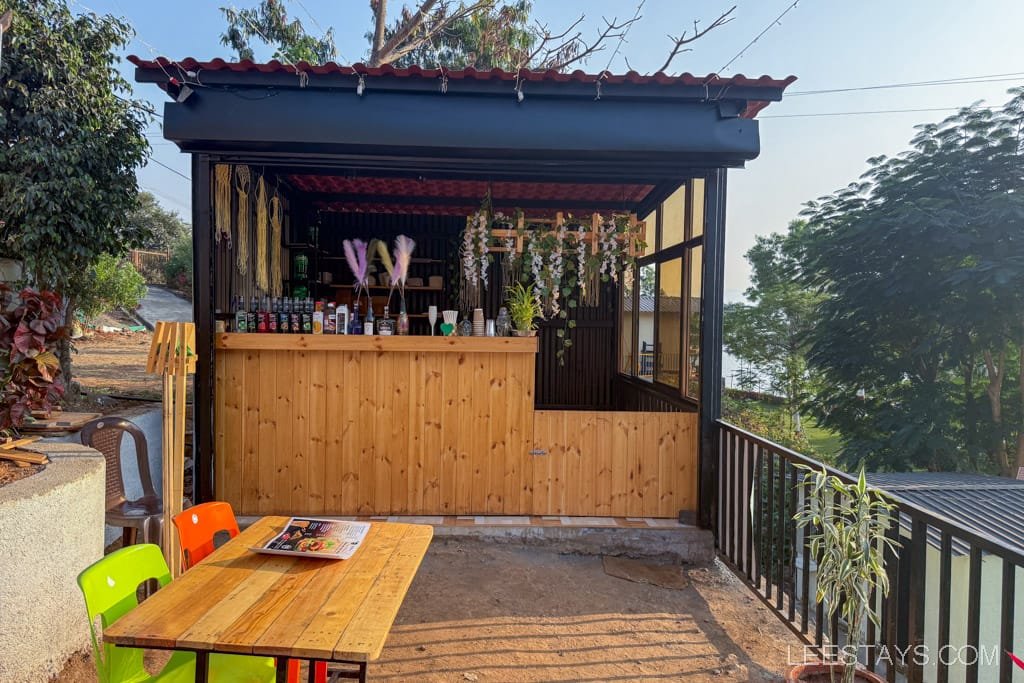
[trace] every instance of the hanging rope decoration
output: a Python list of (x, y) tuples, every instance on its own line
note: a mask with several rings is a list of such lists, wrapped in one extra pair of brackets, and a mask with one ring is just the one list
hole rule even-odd
[(216, 244), (221, 241), (222, 236), (230, 242), (231, 236), (231, 166), (224, 164), (218, 164), (215, 168), (215, 225), (214, 236)]
[(268, 206), (265, 180), (261, 174), (257, 183), (255, 200), (256, 204), (256, 283), (258, 288), (265, 293), (269, 292), (268, 271), (268, 256), (267, 251), (270, 226), (268, 220)]
[(245, 274), (247, 269), (249, 256), (248, 247), (250, 222), (249, 217), (249, 205), (248, 196), (251, 184), (249, 168), (245, 165), (236, 167), (235, 171), (236, 189), (238, 196), (237, 227), (238, 234), (236, 258), (236, 266), (239, 274)]
[(278, 193), (276, 189), (270, 201), (270, 221), (272, 229), (271, 240), (271, 259), (270, 266), (271, 294), (275, 297), (281, 296), (283, 291), (280, 258), (281, 260), (281, 239), (283, 220), (283, 209)]

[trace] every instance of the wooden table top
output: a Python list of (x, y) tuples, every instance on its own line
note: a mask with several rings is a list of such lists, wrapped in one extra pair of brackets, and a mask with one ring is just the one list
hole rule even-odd
[(366, 663), (379, 657), (394, 620), (434, 533), (431, 526), (374, 521), (356, 554), (348, 560), (321, 560), (252, 553), (249, 548), (261, 545), (283, 529), (288, 517), (264, 517), (103, 631), (104, 641), (126, 646), (248, 654)]

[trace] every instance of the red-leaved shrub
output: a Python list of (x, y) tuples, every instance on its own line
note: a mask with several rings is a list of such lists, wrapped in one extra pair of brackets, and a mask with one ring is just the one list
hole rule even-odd
[[(57, 294), (47, 291), (40, 292), (27, 288), (20, 292), (14, 308), (0, 310), (0, 370), (2, 377), (0, 391), (0, 430), (17, 430), (34, 410), (47, 411), (54, 407), (63, 395), (65, 390), (58, 357), (55, 353), (58, 341), (67, 333), (62, 323), (62, 300)], [(6, 299), (9, 288), (0, 284), (0, 295)]]

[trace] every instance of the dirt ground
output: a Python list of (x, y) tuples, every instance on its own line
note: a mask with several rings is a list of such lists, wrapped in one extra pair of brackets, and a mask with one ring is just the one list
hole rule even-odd
[[(674, 590), (612, 577), (603, 572), (602, 558), (559, 554), (544, 550), (440, 540), (433, 543), (402, 607), (380, 660), (370, 665), (369, 678), (374, 681), (479, 682), (562, 681), (777, 681), (786, 665), (789, 646), (799, 655), (800, 643), (722, 564), (681, 569), (685, 588)], [(95, 681), (90, 661), (83, 658), (74, 660), (56, 680), (60, 683)]]
[(72, 355), (72, 362), (75, 381), (91, 393), (136, 396), (155, 398), (160, 396), (160, 377), (146, 374), (146, 361), (152, 337), (150, 332), (120, 333), (108, 333), (96, 332), (90, 336), (76, 340), (74, 345), (77, 352)]

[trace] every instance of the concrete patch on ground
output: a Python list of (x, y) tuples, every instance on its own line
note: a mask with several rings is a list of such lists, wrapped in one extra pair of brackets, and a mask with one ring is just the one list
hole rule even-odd
[(656, 564), (639, 560), (620, 557), (606, 556), (602, 558), (603, 570), (607, 575), (638, 583), (643, 583), (664, 588), (679, 590), (690, 585), (681, 566), (674, 564)]
[(31, 683), (48, 681), (59, 672), (71, 656), (90, 647), (89, 633), (84, 602), (76, 582), (78, 573), (103, 556), (105, 460), (95, 451), (76, 444), (39, 442), (32, 449), (48, 454), (51, 462), (44, 470), (32, 476), (0, 488), (0, 654), (0, 681)]

